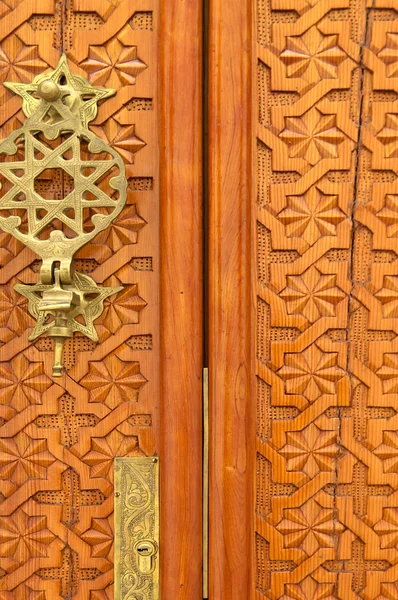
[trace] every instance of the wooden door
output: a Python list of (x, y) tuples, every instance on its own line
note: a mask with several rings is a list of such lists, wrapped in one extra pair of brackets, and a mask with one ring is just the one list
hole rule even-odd
[(350, 0), (280, 0), (248, 2), (210, 0), (209, 157), (210, 205), (210, 395), (211, 409), (210, 598), (297, 599), (383, 600), (398, 598), (397, 410), (398, 257), (397, 250), (398, 99), (397, 2)]
[[(78, 334), (65, 345), (65, 375), (55, 380), (51, 374), (53, 340), (43, 335), (32, 343), (27, 340), (33, 325), (25, 299), (12, 290), (15, 283), (36, 283), (40, 264), (35, 254), (4, 233), (0, 233), (0, 599), (9, 600), (47, 599), (110, 600), (114, 598), (113, 540), (114, 464), (115, 457), (160, 456), (161, 466), (161, 589), (163, 598), (201, 598), (201, 396), (202, 348), (201, 153), (195, 144), (201, 129), (201, 97), (197, 94), (201, 77), (200, 39), (196, 35), (201, 16), (199, 1), (188, 6), (172, 0), (6, 0), (0, 3), (0, 82), (30, 83), (37, 74), (54, 68), (64, 52), (74, 73), (85, 76), (95, 86), (117, 89), (117, 94), (102, 106), (90, 130), (113, 147), (125, 161), (128, 181), (128, 204), (111, 227), (99, 235), (76, 256), (75, 267), (101, 285), (124, 286), (124, 291), (106, 300), (104, 312), (97, 322), (99, 345)], [(24, 122), (20, 99), (0, 84), (0, 135), (3, 139)], [(61, 173), (43, 173), (34, 183), (39, 194), (62, 198), (73, 183)]]

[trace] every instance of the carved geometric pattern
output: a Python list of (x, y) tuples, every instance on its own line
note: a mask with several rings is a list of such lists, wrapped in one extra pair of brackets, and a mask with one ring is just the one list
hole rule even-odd
[(289, 145), (289, 156), (293, 158), (299, 157), (304, 159), (313, 166), (317, 164), (322, 159), (338, 157), (338, 145), (344, 141), (345, 136), (336, 125), (336, 115), (327, 115), (323, 114), (316, 108), (312, 108), (301, 117), (285, 117), (285, 129), (281, 132), (279, 137)]
[(398, 256), (396, 241), (398, 231), (398, 21), (395, 8), (386, 0), (371, 5), (364, 0), (309, 0), (257, 0), (256, 24), (257, 48), (257, 102), (252, 114), (257, 116), (257, 189), (256, 202), (257, 256), (256, 373), (257, 377), (256, 562), (256, 599), (278, 600), (352, 600), (391, 600), (397, 598), (398, 516)]
[(302, 431), (286, 433), (287, 444), (280, 450), (280, 454), (286, 459), (287, 467), (287, 471), (303, 471), (311, 479), (321, 471), (333, 471), (335, 468), (335, 460), (340, 450), (337, 441), (337, 432), (333, 431), (321, 431), (312, 423)]
[(47, 557), (48, 545), (54, 540), (55, 536), (47, 529), (47, 518), (43, 516), (32, 517), (25, 513), (22, 509), (18, 509), (11, 517), (0, 517), (0, 557), (5, 557), (9, 558), (9, 562), (14, 561), (14, 565), (8, 566), (7, 570), (13, 570), (18, 567), (18, 563), (23, 564), (27, 562), (30, 558)]
[(298, 237), (302, 238), (311, 246), (323, 236), (327, 235), (336, 236), (336, 226), (345, 219), (345, 215), (338, 206), (338, 196), (325, 195), (318, 189), (314, 186), (309, 189), (303, 196), (288, 196), (285, 209), (279, 214), (279, 220), (286, 226), (286, 235), (289, 237)]
[(281, 378), (285, 381), (286, 394), (303, 394), (309, 402), (314, 402), (323, 394), (334, 394), (336, 390), (336, 382), (343, 377), (344, 371), (337, 366), (337, 353), (324, 353), (314, 344), (301, 353), (290, 354), (285, 354), (285, 363), (278, 373)]
[[(0, 12), (0, 60), (1, 140), (7, 137), (25, 122), (20, 101), (1, 85), (5, 81), (29, 84), (36, 75), (56, 66), (61, 54), (66, 51), (73, 72), (86, 77), (97, 86), (117, 89), (117, 94), (100, 106), (97, 118), (90, 126), (92, 133), (108, 143), (124, 160), (129, 187), (126, 206), (111, 225), (77, 253), (75, 269), (93, 278), (99, 286), (124, 288), (104, 301), (104, 312), (97, 321), (99, 344), (77, 335), (64, 347), (65, 375), (56, 381), (50, 376), (54, 341), (44, 335), (31, 344), (27, 341), (33, 325), (24, 297), (13, 290), (15, 284), (28, 285), (36, 283), (41, 264), (37, 257), (9, 234), (0, 234), (0, 600), (114, 600), (113, 569), (113, 463), (116, 456), (153, 456), (158, 450), (153, 425), (158, 422), (159, 382), (158, 378), (159, 214), (157, 150), (158, 146), (157, 94), (158, 76), (158, 0), (133, 1), (125, 0), (34, 2), (27, 0), (7, 0)], [(73, 193), (73, 181), (64, 165), (69, 157), (66, 153), (59, 170), (42, 172), (34, 182), (35, 191), (45, 202), (65, 199)], [(103, 177), (94, 185), (104, 193), (117, 195), (108, 184), (112, 175)], [(107, 160), (107, 156), (94, 157), (82, 143), (80, 161)], [(86, 231), (92, 227), (92, 210), (89, 206), (80, 217)], [(24, 161), (24, 142), (19, 139), (13, 161)], [(58, 141), (41, 140), (48, 154)], [(8, 183), (3, 181), (0, 196), (4, 198)]]
[(317, 504), (313, 499), (309, 499), (303, 506), (293, 509), (283, 509), (283, 520), (278, 524), (277, 529), (283, 534), (283, 544), (284, 548), (294, 548), (301, 547), (308, 556), (312, 556), (320, 548), (334, 548), (336, 544), (337, 534), (342, 532), (345, 528), (336, 520), (335, 511), (332, 509), (326, 509)]
[(300, 77), (313, 84), (323, 79), (333, 78), (337, 78), (338, 66), (345, 60), (346, 56), (338, 45), (338, 35), (324, 36), (316, 27), (312, 27), (301, 36), (293, 37), (287, 37), (287, 44), (286, 49), (281, 53), (280, 58), (287, 67), (287, 77)]
[(137, 46), (126, 46), (122, 44), (116, 39), (113, 39), (104, 46), (90, 46), (88, 60), (83, 62), (82, 65), (90, 75), (90, 80), (93, 85), (100, 85), (117, 89), (123, 85), (134, 85), (136, 82), (136, 78), (142, 71), (146, 69), (146, 65), (137, 56)]
[(312, 324), (322, 316), (335, 316), (335, 311), (334, 307), (344, 298), (344, 294), (336, 285), (337, 275), (322, 275), (315, 267), (311, 266), (307, 271), (300, 276), (287, 276), (287, 286), (280, 295), (286, 302), (289, 314), (303, 314)]

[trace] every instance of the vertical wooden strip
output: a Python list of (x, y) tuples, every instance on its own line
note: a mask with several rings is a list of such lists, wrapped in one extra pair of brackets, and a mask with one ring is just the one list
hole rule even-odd
[(250, 480), (251, 476), (250, 444), (251, 356), (251, 312), (250, 289), (251, 266), (250, 253), (251, 244), (250, 225), (251, 179), (251, 2), (211, 0), (209, 10), (209, 255), (209, 380), (210, 402), (210, 566), (209, 597), (213, 600), (238, 600), (250, 598), (251, 512)]
[(163, 362), (161, 376), (161, 428), (162, 433), (161, 450), (163, 470), (161, 476), (161, 552), (162, 556), (161, 589), (164, 598), (197, 600), (202, 598), (201, 547), (202, 533), (201, 510), (202, 427), (201, 385), (202, 371), (202, 206), (201, 98), (202, 46), (200, 37), (202, 13), (202, 1), (182, 2), (178, 0), (164, 0), (162, 4), (161, 27), (161, 45), (162, 49), (160, 102), (161, 108), (161, 321), (161, 353)]

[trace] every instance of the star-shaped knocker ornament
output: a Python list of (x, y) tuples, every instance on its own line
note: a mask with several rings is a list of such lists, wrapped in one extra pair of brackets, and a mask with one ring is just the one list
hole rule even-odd
[[(23, 111), (28, 120), (0, 144), (0, 228), (16, 238), (42, 258), (39, 282), (35, 285), (16, 285), (15, 290), (28, 299), (28, 310), (36, 319), (36, 325), (28, 340), (33, 340), (44, 333), (54, 338), (55, 346), (54, 376), (62, 376), (62, 357), (64, 342), (77, 331), (98, 342), (94, 321), (102, 313), (104, 299), (123, 288), (101, 288), (89, 277), (74, 271), (72, 263), (74, 254), (100, 232), (109, 227), (125, 205), (127, 184), (124, 163), (120, 155), (88, 129), (88, 123), (96, 117), (98, 101), (113, 95), (116, 91), (93, 87), (85, 78), (71, 73), (65, 56), (62, 56), (56, 69), (36, 77), (31, 84), (7, 83), (3, 84), (23, 98)], [(45, 170), (48, 175), (53, 170), (74, 182), (62, 199), (43, 197), (37, 189), (36, 182)]]

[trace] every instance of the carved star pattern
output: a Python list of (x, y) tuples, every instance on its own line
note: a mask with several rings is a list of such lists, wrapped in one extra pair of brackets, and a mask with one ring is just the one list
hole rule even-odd
[(13, 289), (16, 282), (16, 280), (14, 279), (9, 282), (7, 286), (0, 286), (0, 327), (6, 328), (10, 331), (4, 335), (2, 333), (2, 341), (7, 341), (13, 337), (12, 334), (21, 335), (27, 328), (32, 326), (34, 322), (32, 318), (29, 315), (27, 308), (27, 300)]
[(285, 365), (278, 371), (278, 375), (285, 381), (286, 394), (302, 394), (311, 403), (315, 401), (323, 394), (336, 394), (336, 382), (340, 380), (345, 374), (344, 370), (339, 367), (337, 363), (338, 353), (326, 353), (320, 350), (316, 344), (313, 344), (303, 352), (299, 353), (285, 353)]
[(137, 209), (135, 204), (125, 208), (110, 226), (96, 236), (90, 246), (94, 257), (99, 257), (108, 256), (109, 250), (116, 252), (126, 245), (137, 243), (138, 237), (138, 232), (146, 225), (146, 221), (137, 213)]
[(390, 276), (385, 276), (383, 281), (384, 287), (375, 294), (382, 304), (383, 308), (383, 316), (387, 318), (398, 317), (398, 277)]
[(305, 160), (313, 166), (323, 159), (338, 157), (338, 145), (342, 143), (346, 138), (343, 132), (336, 126), (336, 114), (326, 115), (322, 114), (317, 108), (313, 107), (301, 117), (285, 117), (285, 129), (279, 134), (281, 139), (288, 145), (290, 158), (301, 158)]
[(384, 153), (386, 158), (394, 158), (398, 156), (398, 114), (388, 113), (385, 118), (385, 125), (383, 129), (378, 133), (377, 137), (380, 141), (385, 147)]
[(345, 531), (341, 523), (337, 521), (337, 511), (329, 508), (324, 508), (311, 498), (299, 508), (287, 509), (283, 509), (283, 519), (277, 526), (278, 531), (283, 534), (283, 548), (301, 548), (308, 556), (312, 556), (319, 548), (334, 548), (336, 544), (336, 535)]
[(378, 369), (377, 374), (382, 381), (383, 389), (384, 394), (394, 393), (398, 392), (398, 354), (384, 354), (383, 359), (383, 365)]
[(387, 72), (387, 77), (394, 77), (398, 76), (398, 34), (390, 33), (386, 33), (386, 44), (384, 48), (378, 53), (378, 57), (387, 65), (386, 74)]
[(323, 236), (336, 236), (336, 226), (345, 219), (345, 215), (338, 206), (338, 196), (328, 195), (323, 194), (317, 187), (311, 187), (303, 196), (287, 196), (287, 207), (279, 213), (278, 218), (285, 225), (287, 237), (298, 237), (303, 238), (310, 247)]
[(133, 285), (127, 287), (120, 293), (106, 299), (104, 303), (104, 309), (102, 314), (97, 320), (97, 325), (103, 325), (113, 335), (123, 324), (139, 323), (139, 313), (144, 309), (147, 304), (138, 294), (138, 285)]
[(5, 480), (10, 480), (18, 487), (30, 479), (46, 479), (47, 475), (47, 468), (57, 460), (48, 450), (47, 439), (32, 439), (24, 433), (20, 432), (15, 436), (11, 438), (4, 438), (0, 439), (0, 479)]
[(4, 591), (0, 593), (0, 600), (46, 600), (45, 591), (34, 590), (26, 585), (27, 584), (22, 584), (16, 588), (11, 592)]
[(305, 273), (299, 276), (287, 276), (287, 287), (279, 294), (287, 303), (288, 314), (302, 314), (311, 324), (321, 317), (330, 317), (335, 316), (335, 306), (346, 296), (336, 285), (337, 275), (323, 275), (312, 265)]
[(302, 471), (311, 479), (317, 475), (320, 471), (334, 471), (336, 464), (335, 460), (339, 453), (339, 446), (337, 442), (337, 433), (334, 431), (321, 431), (312, 423), (302, 431), (294, 432), (287, 432), (286, 435), (287, 444), (278, 452), (287, 460), (287, 471)]
[(136, 83), (136, 77), (148, 67), (143, 61), (138, 58), (137, 50), (137, 46), (127, 46), (121, 43), (117, 38), (113, 38), (104, 46), (89, 46), (89, 52), (88, 59), (84, 61), (81, 65), (89, 74), (89, 79), (93, 84), (111, 87), (117, 89), (125, 85), (132, 85)]
[(21, 509), (19, 509), (10, 516), (4, 517), (0, 517), (0, 556), (5, 557), (12, 557), (17, 563), (22, 564), (26, 563), (30, 558), (47, 556), (48, 546), (56, 537), (47, 528), (47, 517), (43, 516), (30, 517)]
[(396, 600), (397, 597), (398, 599), (398, 583), (396, 582), (394, 583), (382, 583), (381, 586), (381, 595), (377, 597), (377, 600)]
[(385, 205), (377, 214), (378, 218), (386, 225), (387, 229), (387, 237), (398, 237), (398, 195), (393, 195), (387, 194), (385, 198)]
[(91, 523), (91, 528), (82, 534), (82, 539), (91, 546), (91, 556), (95, 558), (106, 558), (112, 557), (112, 552), (114, 536), (112, 525), (112, 517), (106, 518), (92, 518)]
[(104, 590), (99, 590), (91, 591), (90, 596), (90, 600), (113, 600), (114, 596), (114, 584), (107, 586), (108, 587)]
[(124, 402), (138, 401), (138, 392), (147, 380), (140, 372), (140, 366), (138, 362), (125, 362), (113, 355), (106, 357), (102, 362), (89, 362), (89, 373), (81, 379), (80, 384), (89, 391), (89, 402), (102, 402), (112, 409)]
[(44, 367), (42, 362), (29, 362), (23, 355), (19, 355), (10, 362), (0, 362), (0, 404), (10, 405), (19, 412), (25, 409), (30, 404), (42, 404), (42, 396), (44, 392), (50, 388), (53, 383), (47, 376), (44, 371)]
[(113, 118), (109, 118), (104, 125), (98, 126), (92, 126), (92, 132), (111, 146), (118, 152), (126, 163), (134, 164), (134, 157), (136, 153), (144, 147), (147, 144), (135, 134), (135, 125), (121, 125)]
[(335, 593), (335, 583), (320, 583), (311, 577), (306, 577), (303, 581), (298, 584), (285, 584), (285, 592), (280, 600), (337, 600)]
[(337, 78), (338, 74), (338, 66), (344, 61), (347, 56), (338, 45), (338, 35), (324, 35), (314, 26), (307, 31), (301, 36), (287, 37), (286, 49), (281, 53), (280, 58), (287, 67), (287, 77), (300, 77), (311, 83), (317, 83), (324, 79)]
[(95, 478), (98, 477), (106, 477), (113, 482), (114, 458), (134, 455), (142, 455), (138, 445), (138, 438), (134, 436), (126, 436), (118, 431), (114, 430), (104, 438), (91, 438), (91, 450), (83, 457), (83, 462), (90, 466), (90, 476)]
[(374, 454), (380, 458), (383, 462), (383, 469), (384, 473), (398, 473), (398, 433), (395, 431), (383, 431), (383, 443), (378, 447), (374, 450)]
[(17, 36), (10, 36), (0, 45), (0, 82), (7, 80), (18, 81), (26, 83), (31, 81), (32, 77), (42, 72), (49, 66), (40, 58), (37, 45), (25, 45), (19, 40)]
[(382, 549), (393, 548), (398, 546), (398, 508), (383, 508), (383, 517), (374, 527), (375, 532), (381, 537), (380, 546)]

